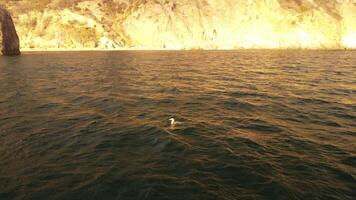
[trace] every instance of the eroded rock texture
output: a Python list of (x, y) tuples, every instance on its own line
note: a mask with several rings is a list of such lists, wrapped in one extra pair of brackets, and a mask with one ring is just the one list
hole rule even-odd
[(19, 38), (16, 31), (13, 21), (10, 14), (4, 7), (0, 6), (0, 18), (2, 37), (2, 54), (6, 56), (11, 56), (20, 55), (19, 44)]
[(0, 0), (0, 4), (4, 5), (13, 14), (13, 18), (21, 43), (21, 49), (25, 50), (90, 49), (230, 49), (305, 49), (341, 49), (345, 48), (356, 49), (356, 0), (36, 0)]

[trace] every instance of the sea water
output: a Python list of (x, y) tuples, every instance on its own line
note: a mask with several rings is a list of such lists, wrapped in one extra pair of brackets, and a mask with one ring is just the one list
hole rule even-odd
[[(327, 199), (350, 200), (356, 197), (356, 51), (313, 51), (293, 50), (246, 51), (129, 51), (105, 52), (28, 52), (19, 57), (0, 57), (0, 199), (118, 199), (122, 200), (147, 199), (202, 200), (287, 199)], [(173, 118), (181, 123), (171, 127), (169, 119)]]

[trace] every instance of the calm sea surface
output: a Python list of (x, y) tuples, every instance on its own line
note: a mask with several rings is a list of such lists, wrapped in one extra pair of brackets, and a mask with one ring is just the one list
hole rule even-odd
[[(169, 52), (152, 51), (128, 52), (51, 52), (25, 53), (20, 57), (0, 57), (0, 200), (40, 200), (44, 199), (85, 200), (97, 199), (140, 200), (253, 200), (257, 199), (284, 200), (354, 200), (356, 196), (356, 51), (175, 51)], [(172, 127), (167, 119), (172, 117), (181, 122)]]

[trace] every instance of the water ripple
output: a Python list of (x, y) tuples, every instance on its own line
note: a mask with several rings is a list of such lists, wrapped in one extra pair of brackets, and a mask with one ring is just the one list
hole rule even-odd
[[(331, 199), (350, 200), (355, 198), (356, 172), (356, 129), (355, 68), (355, 51), (247, 51), (190, 51), (162, 52), (158, 51), (122, 52), (78, 52), (26, 53), (20, 57), (1, 58), (0, 66), (0, 199), (208, 199), (234, 200), (239, 199)], [(171, 126), (168, 119), (172, 117), (182, 123)]]

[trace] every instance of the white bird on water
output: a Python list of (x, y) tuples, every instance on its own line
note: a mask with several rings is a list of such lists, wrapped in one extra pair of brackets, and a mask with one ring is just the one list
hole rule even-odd
[(174, 118), (170, 118), (169, 120), (171, 125), (173, 125), (171, 126), (175, 125), (175, 123), (176, 123)]
[(170, 118), (169, 120), (172, 127), (173, 126), (178, 124), (182, 124), (182, 122), (177, 122), (174, 118)]

